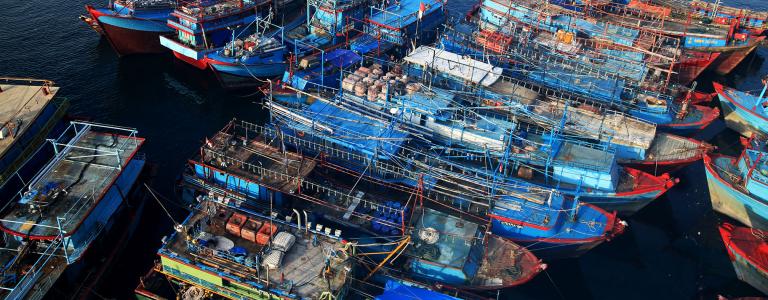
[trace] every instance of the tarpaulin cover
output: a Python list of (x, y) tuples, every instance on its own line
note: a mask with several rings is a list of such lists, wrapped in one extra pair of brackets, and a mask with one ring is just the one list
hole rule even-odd
[(374, 298), (377, 300), (396, 300), (409, 299), (452, 300), (456, 300), (460, 299), (429, 290), (417, 287), (408, 286), (396, 281), (391, 280), (386, 283), (384, 293)]
[(361, 57), (354, 52), (350, 50), (342, 49), (335, 49), (325, 55), (325, 60), (330, 63), (339, 68), (344, 68), (350, 65), (362, 61)]

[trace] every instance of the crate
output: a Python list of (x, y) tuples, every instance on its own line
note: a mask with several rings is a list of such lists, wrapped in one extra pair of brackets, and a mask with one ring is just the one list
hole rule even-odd
[(226, 228), (227, 232), (235, 236), (240, 237), (241, 235), (241, 230), (243, 226), (246, 222), (248, 218), (244, 215), (239, 213), (234, 213), (229, 219), (227, 223)]
[(228, 221), (232, 215), (232, 212), (224, 209), (223, 208), (219, 208), (216, 213), (212, 219), (212, 226), (216, 231), (224, 230)]
[(258, 232), (262, 225), (262, 222), (252, 219), (249, 218), (242, 228), (241, 231), (241, 236), (242, 238), (250, 241), (255, 243)]
[(269, 243), (270, 238), (274, 235), (277, 228), (274, 224), (265, 223), (259, 230), (256, 237), (256, 243), (260, 245), (265, 245)]

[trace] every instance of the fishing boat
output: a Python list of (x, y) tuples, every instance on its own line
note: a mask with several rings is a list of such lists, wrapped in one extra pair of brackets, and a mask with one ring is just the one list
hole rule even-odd
[[(491, 52), (511, 61), (512, 64), (517, 65), (527, 60), (519, 56), (550, 56), (540, 63), (544, 67), (553, 62), (553, 56), (562, 58), (554, 61), (560, 64), (574, 63), (589, 64), (576, 70), (592, 74), (599, 72), (599, 77), (620, 78), (625, 80), (627, 85), (634, 83), (640, 88), (651, 90), (664, 90), (670, 85), (679, 62), (688, 62), (688, 57), (682, 56), (677, 39), (642, 30), (629, 30), (619, 31), (622, 27), (600, 22), (594, 24), (595, 28), (584, 28), (568, 22), (562, 23), (553, 21), (552, 26), (542, 26), (516, 19), (514, 9), (498, 2), (487, 1), (477, 5), (466, 17), (467, 25), (463, 22), (453, 25), (451, 31), (443, 39), (444, 47), (450, 50), (463, 52), (464, 48), (475, 48), (475, 52)], [(565, 12), (554, 10), (546, 14), (554, 19), (561, 17), (573, 18)], [(625, 36), (624, 31), (631, 33)]]
[[(730, 29), (718, 27), (720, 30), (717, 34), (712, 34), (713, 28), (706, 29), (706, 33), (696, 33), (690, 28), (681, 32), (679, 29), (664, 29), (670, 36), (681, 36), (684, 40), (683, 45), (688, 49), (698, 52), (710, 53), (710, 59), (714, 58), (714, 61), (709, 65), (708, 69), (713, 71), (720, 75), (726, 75), (730, 73), (750, 54), (765, 40), (765, 36), (757, 36), (751, 35), (747, 29), (739, 29), (737, 21), (730, 25)], [(673, 22), (666, 22), (667, 26), (672, 26)], [(714, 57), (714, 53), (720, 54)]]
[(305, 17), (300, 15), (284, 26), (278, 26), (271, 23), (272, 15), (271, 13), (265, 18), (255, 20), (250, 26), (253, 32), (249, 35), (237, 37), (218, 50), (207, 54), (206, 59), (207, 63), (222, 82), (228, 81), (221, 75), (230, 75), (242, 78), (251, 78), (274, 77), (283, 74), (288, 64), (288, 49), (285, 42), (284, 32), (299, 25)]
[(337, 47), (341, 45), (349, 38), (353, 37), (356, 32), (358, 32), (362, 24), (353, 20), (362, 20), (366, 14), (369, 5), (374, 3), (369, 0), (313, 0), (307, 1), (306, 12), (306, 22), (303, 24), (287, 32), (286, 36), (294, 48), (294, 55), (298, 58), (315, 53), (319, 50), (329, 50)]
[(445, 1), (441, 0), (423, 1), (406, 0), (391, 4), (386, 4), (371, 6), (369, 14), (364, 20), (358, 20), (365, 24), (361, 32), (355, 35), (347, 42), (349, 48), (360, 55), (373, 55), (385, 58), (390, 58), (390, 56), (401, 57), (414, 45), (428, 44), (434, 41), (437, 35), (438, 29), (446, 20)]
[[(536, 165), (533, 160), (515, 159), (510, 151), (507, 156), (495, 157), (486, 152), (492, 149), (480, 152), (452, 146), (436, 145), (432, 141), (422, 145), (416, 144), (405, 147), (397, 145), (406, 137), (399, 134), (392, 136), (379, 136), (398, 127), (395, 122), (365, 116), (319, 99), (304, 109), (293, 109), (272, 103), (270, 108), (274, 118), (282, 128), (292, 128), (286, 134), (295, 135), (312, 133), (314, 124), (333, 135), (346, 136), (365, 135), (372, 136), (363, 139), (383, 140), (388, 153), (381, 153), (376, 156), (383, 160), (388, 160), (392, 156), (402, 157), (421, 168), (429, 168), (432, 163), (460, 170), (464, 174), (476, 174), (477, 178), (484, 178), (491, 181), (501, 178), (515, 182), (524, 182), (547, 189), (555, 187), (567, 194), (582, 196), (583, 201), (595, 203), (604, 208), (611, 210), (618, 210), (623, 213), (631, 213), (644, 206), (663, 193), (674, 184), (675, 180), (666, 175), (653, 176), (637, 170), (626, 168), (616, 168), (615, 163), (601, 164), (600, 170), (607, 167), (608, 173), (580, 168), (591, 163), (580, 164), (574, 161), (583, 159), (602, 161), (606, 152), (593, 149), (586, 154), (575, 155), (572, 159), (574, 165), (553, 163), (548, 167), (553, 167), (555, 171), (539, 172), (543, 168)], [(360, 151), (362, 146), (338, 137), (326, 137), (322, 136), (313, 138), (328, 139), (339, 145), (349, 145), (347, 151)], [(420, 157), (432, 157), (426, 152), (432, 152), (445, 158), (434, 158), (432, 162), (420, 162)], [(426, 128), (424, 134), (415, 136), (414, 140), (428, 139), (435, 133)], [(367, 153), (377, 153), (376, 142), (368, 145)], [(390, 180), (403, 180), (407, 184), (415, 185), (415, 179), (404, 180), (400, 175)], [(489, 168), (488, 163), (494, 166), (499, 163), (498, 171)], [(368, 124), (370, 129), (359, 128), (359, 124)], [(519, 170), (515, 161), (524, 165), (523, 170)], [(565, 147), (562, 151), (571, 153), (569, 148)], [(311, 148), (302, 151), (316, 151)], [(357, 170), (364, 172), (364, 166)]]
[(53, 155), (52, 149), (41, 147), (47, 138), (55, 138), (64, 131), (66, 124), (62, 120), (69, 105), (67, 99), (55, 96), (59, 89), (52, 81), (4, 77), (0, 79), (0, 183), (3, 187), (0, 191), (0, 199), (9, 199), (25, 185)]
[(163, 239), (163, 244), (158, 253), (161, 265), (160, 272), (170, 278), (196, 286), (218, 296), (234, 299), (259, 299), (265, 297), (305, 299), (332, 299), (345, 297), (353, 272), (354, 262), (350, 248), (350, 243), (340, 238), (340, 231), (326, 233), (323, 229), (309, 228), (287, 220), (276, 212), (269, 215), (237, 208), (211, 201), (201, 201), (196, 208), (178, 227), (177, 231)]
[(261, 90), (266, 94), (268, 93), (279, 100), (288, 103), (301, 103), (306, 101), (306, 96), (292, 90), (297, 89), (301, 91), (329, 96), (339, 89), (341, 70), (357, 63), (366, 55), (389, 59), (402, 57), (411, 46), (432, 42), (437, 35), (437, 30), (445, 21), (444, 1), (433, 1), (429, 2), (409, 0), (393, 4), (370, 5), (370, 12), (365, 19), (357, 19), (353, 16), (346, 21), (363, 25), (361, 30), (353, 26), (343, 33), (346, 39), (344, 43), (350, 49), (325, 49), (317, 43), (308, 43), (304, 41), (296, 41), (294, 53), (302, 53), (302, 49), (314, 49), (316, 53), (304, 57), (294, 56), (289, 70), (284, 73), (281, 81)]
[[(522, 24), (528, 32), (547, 32), (561, 38), (568, 38), (574, 46), (569, 47), (576, 50), (585, 47), (595, 47), (598, 55), (618, 56), (621, 61), (642, 59), (637, 63), (654, 67), (654, 73), (665, 76), (664, 86), (670, 85), (670, 79), (676, 79), (677, 83), (687, 86), (718, 57), (720, 53), (681, 51), (680, 41), (676, 38), (666, 37), (643, 27), (629, 28), (620, 25), (608, 18), (596, 19), (572, 12), (576, 2), (566, 1), (549, 1), (558, 5), (536, 5), (534, 1), (519, 1), (512, 5), (503, 1), (481, 1), (466, 17), (478, 25), (483, 30), (506, 32), (510, 24)], [(524, 12), (541, 17), (529, 19)], [(592, 0), (587, 6), (597, 3)], [(494, 39), (488, 41), (494, 44)], [(647, 87), (654, 88), (653, 84)], [(584, 7), (583, 2), (579, 7)]]
[(719, 230), (729, 256), (739, 279), (748, 283), (763, 293), (768, 294), (768, 232), (761, 230), (732, 225), (727, 222), (719, 226)]
[[(456, 26), (449, 35), (442, 39), (444, 49), (421, 47), (413, 51), (409, 56), (422, 56), (416, 64), (422, 66), (439, 65), (428, 58), (434, 55), (437, 59), (458, 62), (474, 59), (484, 61), (500, 55), (511, 61), (506, 68), (502, 61), (494, 66), (505, 75), (531, 82), (551, 90), (563, 92), (593, 101), (597, 101), (659, 125), (662, 130), (680, 134), (689, 134), (708, 126), (719, 114), (719, 110), (682, 101), (673, 101), (677, 96), (668, 93), (661, 82), (665, 76), (657, 76), (641, 61), (628, 61), (622, 57), (631, 56), (631, 52), (611, 50), (619, 56), (601, 54), (609, 50), (600, 50), (596, 56), (584, 55), (573, 55), (580, 47), (570, 48), (562, 54), (557, 54), (555, 45), (549, 45), (539, 38), (546, 35), (532, 35), (530, 31), (522, 30), (519, 34), (537, 38), (524, 38), (522, 42), (514, 42), (518, 39), (506, 34), (509, 43), (523, 45), (512, 48), (503, 45), (498, 54), (489, 52), (484, 49), (493, 48), (486, 45), (500, 39), (473, 34), (470, 26)], [(590, 62), (589, 57), (593, 57), (596, 63)], [(439, 51), (433, 55), (430, 50)], [(459, 55), (469, 55), (469, 59)], [(489, 41), (483, 43), (476, 41)]]
[(682, 3), (677, 1), (661, 0), (656, 0), (652, 2), (671, 7), (671, 13), (680, 15), (681, 17), (689, 15), (704, 22), (711, 22), (719, 24), (730, 24), (732, 20), (737, 20), (742, 27), (751, 29), (753, 34), (758, 35), (762, 34), (768, 26), (768, 12), (762, 11), (757, 11), (746, 8), (739, 8), (726, 5), (719, 0), (715, 3), (699, 0), (692, 0), (687, 3)]
[[(367, 264), (371, 270), (366, 279), (379, 271), (383, 272), (383, 276), (395, 278), (408, 278), (424, 284), (436, 284), (445, 285), (455, 289), (470, 290), (497, 290), (519, 285), (530, 280), (543, 268), (539, 260), (525, 248), (507, 240), (488, 234), (483, 225), (432, 209), (426, 208), (413, 214), (417, 221), (411, 233), (393, 243), (362, 241), (367, 244), (353, 245), (359, 256), (367, 258), (359, 260), (363, 264)], [(382, 252), (388, 253), (386, 257), (380, 258)]]
[(704, 157), (704, 161), (707, 177), (707, 181), (713, 208), (717, 211), (739, 221), (748, 226), (759, 229), (768, 229), (768, 202), (765, 193), (768, 184), (766, 162), (768, 158), (761, 150), (747, 147), (738, 158), (719, 154), (710, 154)]
[(272, 97), (281, 102), (298, 104), (308, 102), (308, 93), (315, 95), (331, 96), (336, 93), (340, 84), (340, 74), (341, 70), (359, 63), (363, 59), (352, 50), (337, 48), (329, 51), (319, 50), (317, 54), (306, 56), (297, 62), (295, 60), (291, 61), (287, 71), (283, 73), (282, 79), (276, 82), (262, 87), (261, 91), (266, 95)]
[(107, 7), (96, 7), (89, 5), (84, 6), (90, 16), (81, 16), (82, 20), (86, 22), (89, 26), (105, 37), (119, 56), (135, 54), (144, 54), (161, 53), (167, 50), (160, 45), (158, 37), (163, 34), (167, 34), (173, 31), (166, 23), (177, 4), (177, 0), (110, 0)]
[(408, 74), (416, 78), (428, 73), (435, 83), (466, 93), (468, 84), (482, 90), (477, 98), (469, 101), (484, 111), (499, 114), (508, 114), (517, 119), (542, 127), (546, 130), (554, 130), (567, 133), (575, 139), (581, 139), (615, 149), (616, 158), (624, 164), (639, 168), (657, 174), (663, 174), (701, 159), (702, 154), (712, 151), (712, 147), (705, 143), (676, 135), (657, 131), (657, 126), (640, 119), (610, 109), (585, 99), (569, 96), (554, 90), (543, 88), (503, 75), (503, 70), (490, 64), (454, 54), (446, 51), (421, 47), (412, 52), (405, 60), (423, 70)]
[(3, 205), (0, 228), (5, 238), (0, 258), (5, 276), (2, 286), (3, 297), (10, 299), (41, 299), (57, 280), (65, 277), (76, 276), (85, 266), (85, 254), (96, 251), (97, 246), (117, 225), (120, 216), (136, 203), (129, 203), (128, 195), (144, 167), (144, 157), (137, 154), (144, 140), (136, 136), (136, 131), (129, 128), (73, 121), (66, 130), (72, 134), (62, 134), (59, 139), (49, 140), (56, 154), (52, 160), (21, 190), (8, 202)]
[[(315, 176), (304, 177), (300, 182), (295, 181), (318, 165), (295, 153), (281, 153), (278, 148), (270, 147), (253, 139), (241, 148), (238, 139), (225, 148), (227, 157), (212, 150), (221, 148), (219, 133), (211, 143), (212, 147), (204, 147), (203, 154), (206, 160), (223, 162), (223, 166), (238, 166), (233, 160), (235, 156), (243, 157), (243, 153), (249, 153), (248, 161), (240, 163), (240, 170), (244, 169), (261, 176), (241, 177), (244, 172), (234, 179), (238, 186), (258, 186), (270, 188), (270, 193), (292, 189), (293, 193), (283, 195), (305, 200), (308, 205), (303, 205), (295, 201), (277, 205), (271, 211), (286, 211), (291, 221), (296, 217), (296, 226), (305, 230), (324, 230), (337, 236), (349, 231), (341, 228), (351, 228), (366, 232), (361, 235), (350, 235), (349, 252), (362, 257), (371, 246), (366, 240), (379, 240), (378, 236), (404, 235), (402, 239), (396, 239), (400, 243), (410, 239), (410, 232), (416, 233), (420, 227), (411, 228), (411, 221), (431, 219), (438, 224), (457, 224), (452, 230), (440, 227), (435, 229), (448, 235), (444, 238), (434, 237), (443, 254), (431, 260), (409, 252), (402, 256), (408, 258), (406, 264), (413, 263), (426, 266), (429, 261), (446, 264), (449, 269), (446, 274), (453, 274), (451, 279), (431, 278), (436, 281), (463, 289), (497, 289), (519, 285), (528, 281), (541, 270), (539, 260), (524, 248), (498, 237), (486, 236), (487, 229), (480, 230), (480, 224), (464, 220), (459, 226), (457, 222), (460, 218), (426, 208), (410, 208), (417, 205), (414, 197), (408, 197), (408, 192), (388, 189), (363, 183), (347, 188), (335, 180), (336, 176), (328, 173), (329, 182), (317, 185)], [(262, 199), (252, 198), (255, 202), (240, 198), (230, 192), (238, 190), (231, 185), (225, 192), (229, 197), (216, 192), (212, 198), (219, 202), (237, 206), (242, 208), (257, 205)], [(428, 270), (424, 272), (407, 272), (393, 276), (424, 283), (430, 283), (420, 276), (436, 272)], [(489, 260), (495, 257), (502, 259), (497, 265), (491, 265)], [(227, 176), (237, 168), (227, 167), (224, 171)], [(276, 183), (277, 178), (299, 185)], [(273, 157), (288, 157), (282, 162), (275, 162)], [(380, 267), (376, 267), (363, 281), (368, 280)], [(317, 218), (318, 213), (322, 213), (323, 219)], [(377, 243), (386, 246), (394, 243)], [(358, 264), (367, 261), (359, 258)], [(297, 173), (291, 169), (301, 169)], [(415, 211), (413, 215), (405, 211)], [(515, 270), (510, 273), (503, 270)]]
[(764, 86), (759, 95), (756, 96), (749, 93), (726, 87), (717, 82), (713, 82), (713, 85), (720, 101), (720, 105), (723, 110), (727, 126), (745, 136), (750, 137), (754, 134), (768, 134), (768, 112), (766, 109), (765, 93), (768, 88), (768, 80), (764, 79), (763, 82)]
[(176, 32), (162, 35), (158, 39), (162, 46), (171, 50), (176, 58), (202, 70), (209, 67), (207, 56), (220, 50), (227, 51), (223, 47), (252, 26), (260, 16), (260, 11), (270, 4), (271, 0), (226, 0), (206, 1), (196, 0), (182, 3), (171, 13), (167, 21), (167, 26)]
[(620, 3), (610, 3), (592, 7), (608, 14), (606, 17), (612, 19), (621, 24), (635, 28), (645, 28), (669, 36), (680, 38), (682, 47), (689, 50), (712, 53), (721, 53), (708, 68), (722, 75), (728, 74), (763, 42), (765, 36), (755, 35), (752, 29), (741, 25), (741, 20), (732, 18), (715, 16), (714, 22), (693, 22), (690, 16), (694, 12), (689, 12), (681, 19), (676, 18), (674, 14), (666, 16), (652, 5), (626, 7)]
[[(506, 189), (505, 196), (493, 197), (485, 196), (459, 185), (444, 181), (424, 184), (424, 180), (415, 179), (416, 186), (393, 185), (392, 182), (407, 182), (407, 179), (398, 179), (381, 171), (371, 169), (367, 172), (354, 171), (355, 161), (334, 158), (324, 159), (301, 159), (297, 152), (279, 151), (279, 141), (273, 138), (279, 132), (242, 121), (234, 121), (222, 132), (218, 133), (201, 150), (201, 157), (189, 161), (193, 173), (185, 176), (185, 181), (202, 193), (213, 191), (230, 199), (229, 203), (249, 203), (253, 205), (266, 202), (264, 188), (285, 194), (272, 197), (277, 204), (286, 202), (285, 195), (300, 199), (309, 204), (302, 206), (295, 201), (290, 205), (280, 205), (307, 211), (313, 216), (322, 213), (323, 219), (312, 219), (313, 224), (333, 222), (367, 232), (378, 233), (383, 236), (398, 235), (405, 231), (409, 220), (413, 220), (409, 212), (418, 200), (419, 205), (442, 207), (458, 207), (453, 213), (486, 223), (496, 219), (501, 220), (499, 227), (492, 227), (492, 233), (524, 245), (531, 244), (542, 246), (532, 250), (539, 256), (550, 258), (575, 257), (621, 233), (625, 224), (612, 214), (552, 191), (533, 188)], [(285, 187), (272, 184), (270, 178), (279, 178), (302, 183)], [(394, 173), (416, 173), (408, 170), (398, 171), (386, 161), (380, 161), (377, 166)], [(287, 157), (286, 166), (274, 165), (274, 158)], [(538, 225), (531, 223), (530, 215), (540, 216)], [(339, 152), (339, 156), (354, 158), (355, 154)], [(591, 224), (593, 230), (579, 229), (584, 224)], [(249, 157), (247, 162), (238, 161), (237, 157)], [(302, 143), (293, 138), (287, 144)], [(344, 182), (356, 182), (352, 189)], [(253, 171), (249, 173), (237, 171), (243, 168)], [(277, 171), (267, 172), (263, 167), (268, 167)], [(250, 137), (243, 147), (240, 141)], [(542, 245), (557, 245), (557, 247), (546, 247)], [(584, 230), (579, 233), (570, 230)]]
[[(430, 232), (429, 246), (417, 246), (417, 250), (405, 252), (396, 263), (417, 266), (410, 271), (393, 273), (392, 269), (382, 270), (383, 261), (361, 280), (365, 281), (380, 270), (387, 276), (425, 283), (435, 282), (461, 289), (495, 290), (525, 283), (541, 270), (541, 264), (535, 256), (521, 246), (491, 235), (478, 223), (417, 205), (416, 198), (407, 196), (409, 192), (361, 182), (350, 188), (344, 186), (336, 175), (327, 173), (328, 182), (318, 184), (316, 175), (309, 175), (318, 165), (312, 159), (265, 144), (259, 140), (273, 139), (260, 134), (250, 135), (251, 139), (243, 139), (248, 129), (255, 129), (252, 124), (243, 123), (249, 127), (237, 129), (227, 125), (227, 130), (238, 130), (242, 135), (235, 136), (220, 131), (201, 148), (202, 162), (195, 162), (195, 179), (188, 182), (199, 182), (201, 178), (211, 186), (219, 186), (198, 199), (207, 199), (239, 208), (239, 212), (251, 211), (254, 206), (266, 212), (267, 206), (263, 198), (246, 191), (268, 187), (269, 215), (286, 215), (285, 224), (298, 229), (295, 234), (306, 236), (323, 232), (338, 238), (350, 227), (363, 234), (348, 235), (343, 257), (354, 256), (357, 264), (368, 262), (362, 256), (377, 255), (365, 250), (378, 249), (388, 251), (400, 251), (409, 240), (425, 231)], [(253, 216), (238, 217), (238, 213), (224, 215), (219, 208), (216, 214), (228, 219), (227, 228), (239, 228), (242, 236), (253, 236), (242, 232), (259, 232), (258, 227), (268, 225), (267, 221), (255, 220), (263, 225), (249, 226)], [(428, 248), (439, 251), (430, 257), (419, 255), (415, 251), (423, 251)], [(375, 242), (393, 236), (403, 235), (395, 242)], [(277, 193), (283, 194), (281, 202), (271, 203)], [(304, 200), (305, 204), (287, 200), (288, 196)], [(303, 268), (313, 268), (313, 263), (302, 260)], [(220, 169), (216, 170), (202, 165), (218, 164)], [(286, 271), (303, 271), (286, 265)], [(421, 222), (412, 229), (411, 222)], [(306, 277), (315, 272), (301, 272)], [(394, 243), (399, 243), (396, 248), (388, 248)], [(268, 263), (271, 258), (265, 257), (264, 264)], [(319, 286), (326, 287), (321, 280)], [(440, 278), (441, 273), (449, 276)], [(317, 218), (319, 212), (324, 218)], [(242, 198), (247, 193), (250, 197)]]

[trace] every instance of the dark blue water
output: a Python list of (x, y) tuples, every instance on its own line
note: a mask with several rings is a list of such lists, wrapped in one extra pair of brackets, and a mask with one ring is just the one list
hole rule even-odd
[[(144, 149), (149, 159), (160, 167), (153, 185), (165, 195), (173, 195), (173, 187), (186, 159), (195, 153), (204, 137), (215, 132), (233, 117), (262, 122), (265, 116), (258, 97), (247, 93), (235, 94), (222, 91), (211, 75), (188, 67), (166, 56), (117, 58), (107, 43), (78, 20), (85, 4), (104, 4), (80, 0), (45, 0), (2, 1), (0, 12), (0, 76), (36, 77), (54, 80), (61, 88), (60, 94), (72, 101), (72, 114), (102, 122), (136, 127), (147, 142)], [(715, 227), (726, 218), (713, 212), (709, 202), (703, 166), (698, 163), (674, 174), (682, 179), (679, 185), (628, 221), (630, 225), (628, 232), (578, 259), (550, 262), (548, 270), (524, 286), (502, 292), (501, 298), (522, 299), (712, 299), (715, 295), (740, 296), (760, 295), (757, 291), (737, 279)], [(171, 221), (153, 201), (136, 235), (102, 287), (96, 290), (97, 297), (128, 298), (138, 281), (138, 277), (151, 267), (162, 236), (171, 232)], [(768, 72), (762, 57), (768, 57), (768, 49), (760, 49), (731, 75), (723, 79), (710, 74), (699, 85), (711, 90), (711, 80), (717, 80), (744, 90), (760, 89), (760, 76)], [(720, 146), (720, 151), (738, 155), (738, 137), (719, 121), (697, 136)], [(725, 2), (732, 5), (749, 5), (757, 9), (768, 9), (766, 1), (734, 0)], [(462, 14), (476, 2), (469, 0), (452, 1), (449, 6)], [(175, 219), (183, 219), (185, 212), (170, 203)]]

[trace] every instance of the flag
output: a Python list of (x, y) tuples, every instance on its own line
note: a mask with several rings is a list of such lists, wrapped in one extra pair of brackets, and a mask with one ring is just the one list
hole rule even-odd
[(422, 2), (420, 2), (420, 5), (418, 13), (418, 19), (421, 20), (423, 16), (423, 14), (426, 10), (425, 4)]

